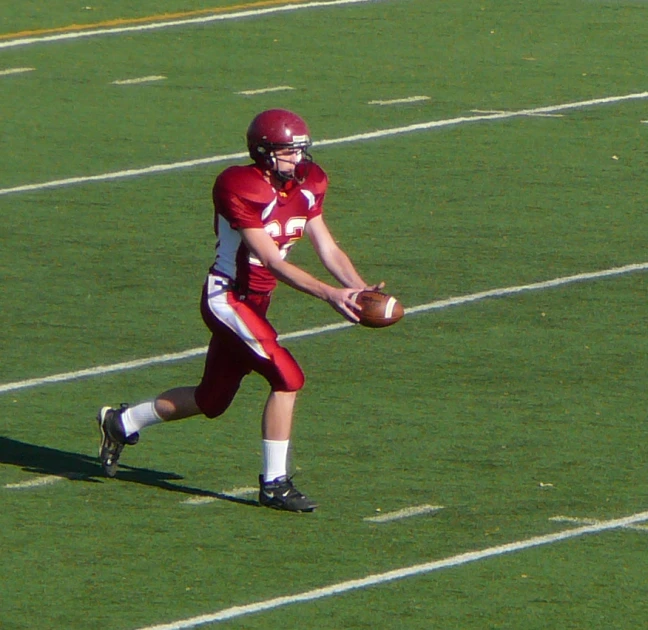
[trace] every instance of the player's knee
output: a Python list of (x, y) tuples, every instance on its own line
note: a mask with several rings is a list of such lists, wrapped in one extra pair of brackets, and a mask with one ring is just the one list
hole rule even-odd
[(215, 418), (223, 414), (231, 404), (236, 392), (219, 392), (209, 388), (200, 386), (196, 391), (195, 400), (202, 413), (209, 418)]
[(285, 371), (268, 377), (268, 381), (273, 391), (284, 392), (295, 392), (295, 393), (303, 388), (305, 381), (304, 373), (300, 370), (292, 370), (289, 372)]
[(208, 418), (212, 419), (217, 417), (223, 414), (227, 409), (231, 403), (231, 401), (227, 401), (217, 400), (210, 399), (200, 406), (201, 412)]
[(280, 391), (292, 392), (296, 392), (302, 389), (305, 383), (305, 378), (304, 373), (300, 370), (291, 374), (285, 381), (284, 387)]
[(291, 392), (296, 392), (303, 388), (305, 381), (305, 376), (301, 368), (297, 362), (286, 349), (281, 348), (273, 357), (274, 372), (267, 377), (273, 390)]

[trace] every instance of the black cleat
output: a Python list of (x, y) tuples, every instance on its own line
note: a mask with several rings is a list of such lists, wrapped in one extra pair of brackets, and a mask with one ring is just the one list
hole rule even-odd
[(319, 506), (309, 499), (295, 488), (291, 479), (285, 476), (280, 477), (270, 482), (264, 482), (262, 474), (259, 477), (260, 490), (259, 495), (259, 503), (263, 506), (269, 507), (275, 509), (296, 512), (312, 512)]
[(117, 471), (118, 460), (125, 445), (135, 445), (139, 439), (139, 433), (135, 433), (127, 437), (124, 431), (121, 415), (129, 406), (122, 403), (119, 409), (114, 409), (108, 406), (102, 408), (97, 416), (97, 420), (101, 437), (99, 451), (99, 455), (104, 472), (109, 477), (114, 477)]

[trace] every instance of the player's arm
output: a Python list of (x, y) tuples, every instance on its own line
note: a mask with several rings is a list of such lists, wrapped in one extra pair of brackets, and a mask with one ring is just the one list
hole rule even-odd
[(384, 284), (368, 286), (359, 274), (348, 256), (340, 247), (334, 239), (321, 215), (310, 219), (306, 225), (306, 231), (317, 254), (325, 268), (344, 286), (358, 290), (367, 288), (378, 289), (382, 288)]
[(350, 321), (357, 322), (358, 318), (353, 309), (357, 308), (353, 299), (354, 290), (347, 288), (336, 288), (321, 281), (302, 269), (286, 261), (282, 257), (276, 244), (267, 232), (262, 228), (241, 228), (240, 233), (242, 238), (251, 253), (255, 257), (280, 281), (300, 291), (310, 294), (327, 302)]

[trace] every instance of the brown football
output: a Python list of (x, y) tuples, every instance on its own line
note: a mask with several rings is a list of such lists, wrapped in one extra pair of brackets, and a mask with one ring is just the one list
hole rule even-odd
[(399, 321), (404, 315), (404, 309), (400, 302), (394, 297), (378, 291), (370, 290), (363, 290), (356, 295), (355, 302), (363, 308), (356, 313), (360, 319), (359, 323), (364, 326), (374, 328), (380, 328), (392, 325)]

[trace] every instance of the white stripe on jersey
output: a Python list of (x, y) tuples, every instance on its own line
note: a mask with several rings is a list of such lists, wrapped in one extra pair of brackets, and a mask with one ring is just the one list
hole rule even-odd
[(261, 219), (264, 223), (266, 220), (272, 212), (277, 203), (277, 199), (275, 196), (275, 198), (263, 211), (261, 215)]
[(229, 328), (259, 356), (266, 359), (270, 358), (263, 348), (262, 344), (255, 337), (243, 319), (239, 316), (234, 308), (229, 304), (227, 296), (227, 283), (221, 278), (211, 275), (209, 275), (207, 280), (208, 302), (210, 310), (215, 317)]
[(236, 278), (236, 257), (242, 240), (239, 232), (233, 229), (225, 218), (220, 215), (218, 217), (218, 241), (216, 247), (216, 260), (214, 266), (215, 270), (231, 278)]
[[(222, 215), (218, 215), (218, 241), (216, 245), (216, 258), (214, 266), (215, 270), (231, 278), (237, 278), (237, 270), (236, 265), (237, 255), (242, 239), (238, 230), (234, 230), (229, 223)], [(272, 213), (277, 203), (277, 197), (262, 211), (261, 219), (265, 222)], [(261, 266), (261, 262), (256, 258), (250, 255), (249, 260), (250, 264)], [(264, 229), (270, 233), (270, 229), (266, 226)]]
[(315, 204), (315, 195), (310, 191), (302, 188), (301, 193), (305, 196), (308, 201), (309, 207), (308, 205), (308, 210), (311, 210)]

